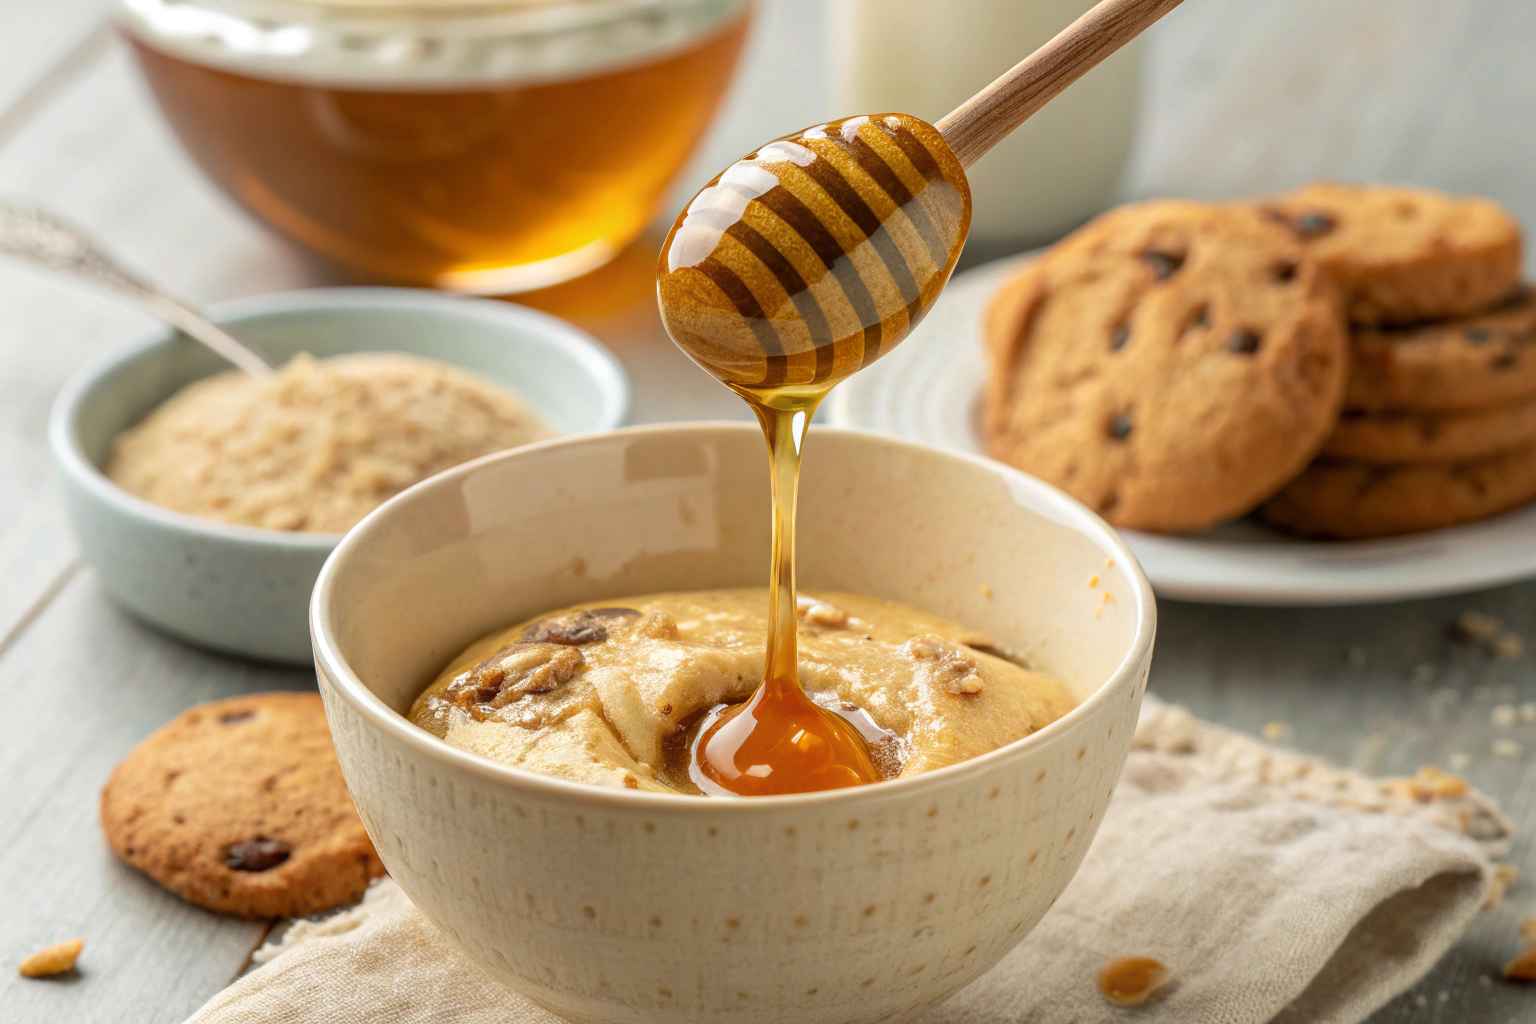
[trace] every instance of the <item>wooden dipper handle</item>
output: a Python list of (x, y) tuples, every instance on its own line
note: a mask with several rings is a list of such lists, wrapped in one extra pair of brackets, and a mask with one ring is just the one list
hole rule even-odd
[(1102, 0), (1049, 41), (935, 124), (964, 167), (972, 164), (1060, 92), (1182, 2), (1179, 0)]

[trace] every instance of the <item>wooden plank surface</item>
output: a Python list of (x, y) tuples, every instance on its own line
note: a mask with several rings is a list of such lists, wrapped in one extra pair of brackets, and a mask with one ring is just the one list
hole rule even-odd
[(24, 0), (10, 0), (0, 6), (0, 84), (0, 139), (4, 138), (11, 126), (26, 119), (48, 102), (51, 83), (70, 74), (73, 69), (92, 61), (106, 40), (106, 15), (111, 0), (48, 0), (47, 4)]
[[(0, 971), (0, 1021), (178, 1021), (239, 970), (258, 930), (186, 907), (109, 860), (95, 824), (95, 795), (112, 764), (141, 737), (189, 703), (253, 689), (310, 686), (308, 673), (261, 668), (191, 650), (151, 633), (108, 606), (59, 519), (44, 441), (47, 407), (63, 379), (93, 353), (151, 325), (136, 313), (28, 271), (0, 264), (5, 360), (0, 365), (0, 491), (8, 500), (0, 541), (0, 689), (11, 703), (0, 723), (0, 825), (21, 838), (0, 850), (0, 887), (13, 901), (0, 923), (0, 950), (11, 961), (38, 944), (79, 933), (89, 940), (83, 975), (63, 984), (26, 982)], [(1146, 121), (1126, 194), (1236, 195), (1327, 176), (1405, 180), (1489, 193), (1536, 226), (1536, 194), (1528, 190), (1536, 136), (1525, 128), (1536, 105), (1536, 9), (1526, 0), (1481, 0), (1477, 5), (1397, 0), (1388, 15), (1373, 0), (1304, 0), (1262, 5), (1189, 0), (1153, 33)], [(1468, 777), (1501, 799), (1524, 833), (1512, 859), (1536, 880), (1536, 725), (1493, 726), (1494, 707), (1536, 700), (1532, 660), (1500, 661), (1446, 642), (1445, 626), (1466, 608), (1498, 613), (1536, 644), (1536, 584), (1465, 597), (1348, 610), (1243, 610), (1165, 603), (1153, 686), (1165, 697), (1241, 729), (1288, 722), (1296, 745), (1375, 772), (1402, 772), (1465, 755)], [(0, 193), (32, 196), (91, 226), (135, 263), (199, 302), (332, 281), (332, 275), (246, 221), (184, 161), (117, 49), (94, 42), (100, 0), (0, 5)], [(593, 278), (530, 298), (599, 334), (632, 373), (638, 420), (742, 416), (738, 404), (687, 363), (661, 336), (651, 302), (655, 235)], [(759, 141), (829, 116), (819, 4), (768, 0), (723, 128), (707, 141), (679, 186), (679, 196)], [(1381, 1013), (1373, 1024), (1498, 1024), (1536, 1019), (1533, 995), (1487, 980), (1513, 947), (1515, 919), (1536, 909), (1536, 884), (1524, 883), (1420, 987)], [(1496, 739), (1523, 743), (1522, 757), (1496, 756)]]

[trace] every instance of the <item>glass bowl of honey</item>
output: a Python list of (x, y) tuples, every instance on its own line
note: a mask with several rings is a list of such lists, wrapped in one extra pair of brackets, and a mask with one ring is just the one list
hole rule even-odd
[(645, 228), (714, 115), (737, 64), (751, 15), (751, 0), (118, 0), (118, 19), (156, 100), (188, 154), (235, 200), (273, 230), (366, 277), (478, 294), (510, 294), (566, 281), (603, 264)]

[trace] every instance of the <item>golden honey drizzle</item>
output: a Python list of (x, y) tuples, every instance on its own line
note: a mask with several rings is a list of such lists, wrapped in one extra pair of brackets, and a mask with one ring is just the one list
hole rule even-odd
[(878, 781), (882, 776), (856, 725), (807, 697), (797, 678), (795, 511), (802, 452), (812, 417), (830, 388), (898, 344), (929, 309), (954, 268), (970, 222), (970, 194), (962, 167), (934, 127), (908, 115), (885, 114), (838, 120), (774, 141), (728, 168), (699, 193), (680, 216), (662, 250), (657, 289), (664, 323), (679, 348), (748, 402), (764, 431), (772, 471), (773, 545), (768, 642), (763, 683), (747, 702), (710, 711), (691, 746), (690, 776), (704, 793), (763, 795), (830, 789)]

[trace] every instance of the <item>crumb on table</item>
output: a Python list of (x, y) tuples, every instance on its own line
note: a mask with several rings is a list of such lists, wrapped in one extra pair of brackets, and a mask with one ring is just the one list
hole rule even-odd
[(31, 978), (46, 978), (66, 973), (74, 970), (79, 956), (83, 949), (84, 941), (77, 938), (58, 943), (35, 952), (23, 960), (18, 969), (21, 976)]
[(1104, 999), (1115, 1006), (1130, 1007), (1143, 1005), (1168, 983), (1171, 973), (1163, 963), (1150, 957), (1130, 956), (1115, 959), (1105, 964), (1098, 973), (1097, 982), (1099, 990)]
[(1503, 973), (1506, 980), (1530, 983), (1536, 982), (1536, 945), (1530, 945), (1505, 965)]
[(1520, 870), (1512, 864), (1495, 864), (1490, 881), (1490, 886), (1483, 905), (1483, 910), (1494, 910), (1501, 906), (1506, 895), (1518, 879)]
[(1421, 767), (1409, 781), (1412, 794), (1415, 798), (1423, 802), (1439, 799), (1454, 799), (1467, 795), (1469, 787), (1463, 778), (1444, 771), (1433, 765), (1426, 765)]
[(1517, 659), (1524, 655), (1524, 640), (1520, 634), (1507, 628), (1503, 620), (1495, 616), (1475, 610), (1466, 610), (1453, 623), (1450, 631), (1452, 639), (1469, 646), (1474, 646), (1493, 656), (1508, 659)]

